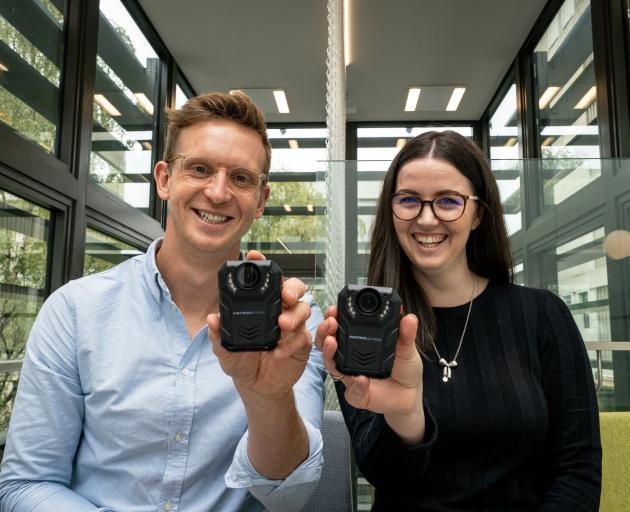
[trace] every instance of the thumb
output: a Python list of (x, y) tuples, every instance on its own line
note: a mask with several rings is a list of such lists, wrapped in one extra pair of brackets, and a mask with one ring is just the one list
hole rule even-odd
[(418, 318), (413, 314), (407, 314), (401, 319), (399, 327), (399, 334), (396, 351), (396, 358), (405, 359), (415, 358), (418, 354), (416, 346), (416, 339), (418, 324)]
[(260, 252), (255, 250), (251, 250), (249, 251), (248, 251), (245, 257), (246, 260), (264, 260), (266, 259), (264, 255)]

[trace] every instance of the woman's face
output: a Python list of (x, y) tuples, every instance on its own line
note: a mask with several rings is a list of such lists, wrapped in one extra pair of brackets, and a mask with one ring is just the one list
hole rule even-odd
[[(405, 221), (393, 216), (395, 230), (401, 247), (417, 272), (428, 276), (446, 273), (468, 272), (466, 253), (466, 244), (470, 234), (480, 223), (479, 206), (476, 201), (468, 199), (463, 215), (455, 221), (447, 222), (438, 219), (433, 213), (429, 204), (425, 203), (420, 215), (415, 220)], [(400, 168), (396, 182), (395, 193), (404, 192), (413, 192), (423, 200), (432, 200), (436, 197), (447, 192), (455, 192), (467, 195), (476, 195), (471, 182), (455, 167), (446, 161), (432, 158), (422, 158), (408, 162)]]

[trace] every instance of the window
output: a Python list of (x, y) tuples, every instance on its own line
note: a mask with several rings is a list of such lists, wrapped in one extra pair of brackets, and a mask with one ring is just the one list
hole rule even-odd
[(55, 154), (60, 116), (60, 88), (64, 50), (64, 23), (66, 11), (66, 2), (62, 0), (3, 0), (0, 4), (0, 124), (7, 126), (21, 136), (34, 142), (50, 153)]
[(149, 208), (153, 141), (153, 129), (158, 111), (158, 85), (160, 73), (160, 62), (156, 53), (127, 11), (119, 0), (100, 0), (100, 11), (96, 80), (93, 113), (92, 151), (90, 161), (90, 175), (91, 179), (131, 205), (147, 213)]
[(88, 275), (104, 271), (132, 257), (143, 253), (139, 249), (94, 229), (88, 227), (86, 231), (86, 240), (83, 275)]
[(48, 243), (51, 238), (51, 212), (32, 203), (0, 189), (0, 250), (2, 257), (0, 270), (0, 431), (6, 430), (10, 416), (17, 387), (17, 382), (26, 340), (36, 316), (46, 296)]

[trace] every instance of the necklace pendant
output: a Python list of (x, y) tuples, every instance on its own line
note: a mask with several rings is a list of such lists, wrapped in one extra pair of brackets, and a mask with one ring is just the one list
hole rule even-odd
[(451, 378), (451, 367), (447, 364), (443, 366), (443, 376), (442, 378), (443, 382), (448, 382)]

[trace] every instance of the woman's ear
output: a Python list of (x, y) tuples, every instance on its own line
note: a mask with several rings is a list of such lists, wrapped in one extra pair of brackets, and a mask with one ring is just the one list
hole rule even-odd
[(485, 214), (484, 209), (477, 204), (477, 209), (476, 207), (475, 215), (471, 229), (472, 230), (474, 230), (480, 225), (483, 218), (484, 212)]

